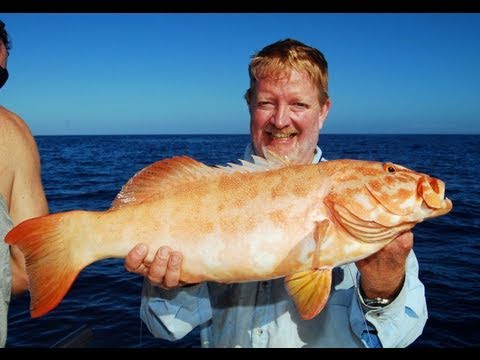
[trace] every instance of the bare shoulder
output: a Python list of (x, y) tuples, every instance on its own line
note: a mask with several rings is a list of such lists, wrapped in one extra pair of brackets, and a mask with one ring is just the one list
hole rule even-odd
[(15, 113), (1, 106), (0, 107), (0, 135), (2, 138), (7, 135), (17, 137), (17, 136), (31, 138), (32, 136), (31, 132), (28, 126), (24, 120), (19, 116)]
[(29, 127), (23, 119), (13, 112), (1, 106), (0, 107), (0, 151), (4, 154), (10, 154), (23, 155), (29, 157), (33, 155), (35, 159), (37, 154), (37, 149), (35, 141)]
[(26, 219), (48, 213), (48, 208), (42, 185), (40, 167), (40, 157), (35, 140), (27, 124), (21, 117), (5, 108), (0, 106), (0, 175), (0, 191), (7, 203), (12, 221), (16, 224)]
[(27, 124), (21, 117), (5, 108), (0, 106), (0, 170), (2, 174), (2, 178), (0, 178), (0, 190), (5, 196), (9, 196), (9, 192), (13, 183), (13, 179), (16, 174), (27, 172), (39, 172), (40, 166), (40, 158), (36, 142)]

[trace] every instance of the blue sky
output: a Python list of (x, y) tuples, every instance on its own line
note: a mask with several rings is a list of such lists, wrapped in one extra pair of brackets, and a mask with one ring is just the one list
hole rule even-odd
[(248, 85), (247, 65), (252, 54), (271, 42), (290, 37), (316, 47), (324, 53), (329, 64), (332, 107), (322, 133), (480, 133), (480, 14), (417, 13), (279, 14), (232, 13), (202, 14), (177, 13), (137, 14), (26, 14), (0, 14), (6, 25), (13, 43), (8, 64), (10, 79), (0, 91), (0, 104), (19, 114), (29, 125), (35, 135), (80, 134), (162, 134), (249, 133), (249, 118), (243, 95)]

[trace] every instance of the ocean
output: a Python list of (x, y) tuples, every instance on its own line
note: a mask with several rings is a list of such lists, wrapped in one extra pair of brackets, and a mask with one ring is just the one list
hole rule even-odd
[[(447, 215), (418, 224), (414, 229), (415, 242), (414, 249), (420, 264), (420, 278), (425, 286), (429, 318), (422, 334), (410, 347), (419, 348), (478, 347), (480, 343), (480, 186), (479, 176), (480, 135), (345, 135), (321, 134), (319, 142), (326, 159), (347, 158), (394, 162), (439, 178), (446, 182), (446, 194), (453, 202), (453, 210)], [(42, 178), (51, 213), (76, 209), (91, 210), (106, 210), (124, 183), (139, 170), (157, 160), (179, 155), (188, 155), (208, 165), (223, 165), (241, 158), (249, 139), (248, 135), (131, 135), (125, 136), (36, 136), (42, 163)], [(127, 272), (122, 259), (107, 259), (92, 264), (82, 271), (67, 295), (57, 308), (41, 318), (30, 319), (28, 293), (13, 299), (10, 308), (7, 348), (68, 346), (69, 335), (78, 342), (72, 345), (94, 348), (105, 347), (118, 348), (197, 347), (199, 334), (195, 330), (183, 339), (171, 342), (154, 338), (138, 317), (143, 278)]]

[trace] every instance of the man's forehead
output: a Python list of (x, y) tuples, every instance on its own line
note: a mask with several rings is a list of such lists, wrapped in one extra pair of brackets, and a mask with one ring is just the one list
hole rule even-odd
[(287, 82), (293, 79), (301, 79), (305, 80), (306, 79), (310, 80), (310, 77), (306, 70), (301, 69), (291, 68), (282, 69), (268, 68), (270, 69), (265, 69), (262, 73), (258, 75), (257, 80), (260, 81), (283, 81)]

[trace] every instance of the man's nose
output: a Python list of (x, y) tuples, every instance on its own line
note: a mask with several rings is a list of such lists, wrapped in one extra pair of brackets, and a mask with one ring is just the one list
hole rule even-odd
[(270, 119), (270, 123), (276, 127), (276, 128), (281, 129), (288, 126), (290, 121), (288, 107), (286, 106), (280, 105), (275, 108), (275, 112), (272, 115)]

